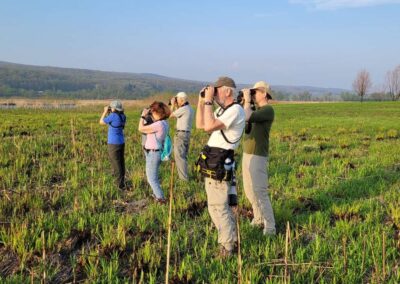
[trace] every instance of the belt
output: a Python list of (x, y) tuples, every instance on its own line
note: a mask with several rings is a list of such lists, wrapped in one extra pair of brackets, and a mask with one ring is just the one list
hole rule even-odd
[(176, 130), (176, 132), (183, 132), (188, 133), (191, 131), (185, 130)]

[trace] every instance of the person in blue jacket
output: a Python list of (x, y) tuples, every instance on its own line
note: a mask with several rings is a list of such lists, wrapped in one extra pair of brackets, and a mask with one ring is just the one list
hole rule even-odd
[(110, 103), (110, 105), (105, 107), (99, 122), (102, 125), (108, 125), (108, 152), (110, 161), (117, 186), (121, 189), (125, 189), (125, 167), (124, 150), (125, 146), (124, 133), (124, 129), (126, 122), (126, 117), (123, 109), (122, 104), (119, 100), (115, 100)]

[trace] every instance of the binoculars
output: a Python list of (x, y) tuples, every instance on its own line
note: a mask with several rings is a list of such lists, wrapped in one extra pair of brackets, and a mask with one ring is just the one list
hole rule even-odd
[[(174, 104), (177, 104), (177, 98), (175, 97), (172, 99), (174, 100)], [(170, 102), (169, 100), (168, 105), (171, 106), (171, 101)]]
[(154, 122), (153, 119), (152, 114), (150, 109), (147, 114), (143, 117), (144, 121), (143, 125), (144, 124), (145, 125), (149, 125), (153, 123)]
[[(205, 88), (204, 90), (200, 92), (200, 95), (203, 99), (205, 96)], [(214, 96), (215, 96), (217, 92), (217, 88), (216, 87), (208, 86), (207, 87), (207, 88), (210, 87), (214, 88)]]
[[(243, 95), (244, 97), (243, 91), (239, 91), (238, 93), (237, 100), (236, 98), (237, 103), (242, 104), (243, 104)], [(255, 103), (253, 101), (253, 96), (255, 95), (256, 91), (257, 90), (251, 89), (250, 88), (250, 93), (251, 99), (250, 104), (251, 104)]]

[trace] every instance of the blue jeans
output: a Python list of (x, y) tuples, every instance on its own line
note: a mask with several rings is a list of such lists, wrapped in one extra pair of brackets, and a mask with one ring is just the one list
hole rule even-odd
[(161, 154), (158, 150), (157, 152), (152, 151), (148, 151), (150, 152), (145, 152), (146, 158), (146, 172), (147, 180), (151, 187), (156, 198), (160, 199), (164, 199), (164, 194), (161, 188), (159, 178), (159, 169), (161, 162)]

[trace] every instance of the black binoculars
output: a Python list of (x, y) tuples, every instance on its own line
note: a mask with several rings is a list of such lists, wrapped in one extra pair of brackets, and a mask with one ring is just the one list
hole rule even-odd
[[(200, 92), (200, 95), (203, 99), (205, 96), (205, 89)], [(210, 87), (214, 88), (214, 96), (215, 96), (217, 92), (217, 88), (216, 87), (208, 86), (206, 88)]]
[[(237, 103), (242, 104), (243, 102), (243, 95), (244, 97), (243, 91), (239, 91), (238, 93), (237, 100), (236, 98)], [(256, 91), (255, 89), (250, 89), (250, 93), (251, 99), (250, 104), (253, 104), (253, 96), (255, 95)]]
[(142, 118), (144, 119), (144, 123), (142, 124), (146, 125), (149, 125), (153, 123), (154, 122), (153, 119), (152, 114), (150, 109), (147, 114), (143, 117)]

